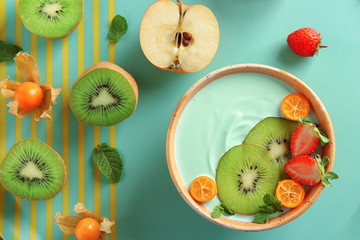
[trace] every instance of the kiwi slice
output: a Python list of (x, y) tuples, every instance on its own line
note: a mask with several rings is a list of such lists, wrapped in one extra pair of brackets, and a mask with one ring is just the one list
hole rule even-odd
[(280, 180), (287, 178), (289, 178), (288, 174), (284, 171), (284, 165), (292, 158), (290, 148), (291, 137), (296, 128), (300, 124), (297, 122), (288, 120), (284, 118), (272, 117), (268, 117), (259, 122), (249, 133), (242, 144), (253, 144), (261, 146), (266, 148), (271, 154), (275, 160), (278, 166), (280, 174)]
[(67, 176), (66, 168), (62, 159), (61, 156), (46, 144), (40, 141), (32, 139), (24, 139), (13, 146), (6, 156), (0, 167), (0, 176), (1, 182), (5, 189), (11, 192), (15, 195), (28, 200), (43, 200), (52, 198), (58, 194), (64, 186)]
[(76, 118), (86, 124), (96, 126), (109, 126), (117, 124), (130, 116), (135, 110), (138, 98), (138, 88), (136, 82), (130, 74), (120, 67), (110, 62), (101, 62), (93, 65), (83, 73), (73, 85), (70, 94), (70, 106)]
[(74, 31), (81, 20), (83, 16), (83, 0), (20, 0), (19, 7), (19, 14), (25, 27), (31, 32), (39, 36), (47, 38), (62, 38), (68, 35), (73, 31)]
[(221, 158), (216, 171), (216, 180), (218, 191), (218, 195), (221, 201), (229, 206), (235, 213), (248, 215), (256, 213), (259, 209), (259, 206), (263, 205), (263, 198), (265, 194), (274, 194), (279, 178), (279, 173), (278, 168), (269, 152), (262, 147), (254, 145), (246, 145), (242, 144), (234, 147), (227, 151)]

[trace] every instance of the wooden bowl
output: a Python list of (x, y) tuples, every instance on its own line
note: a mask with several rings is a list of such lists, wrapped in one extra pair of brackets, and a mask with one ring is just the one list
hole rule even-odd
[(327, 171), (331, 171), (334, 163), (335, 153), (335, 142), (332, 124), (329, 116), (324, 106), (316, 94), (304, 83), (296, 77), (282, 70), (265, 65), (253, 64), (241, 64), (225, 67), (217, 70), (207, 75), (194, 84), (183, 96), (177, 105), (172, 115), (167, 133), (166, 152), (168, 168), (173, 181), (179, 193), (188, 204), (203, 217), (221, 226), (231, 229), (243, 231), (262, 231), (272, 229), (283, 225), (295, 219), (303, 213), (314, 203), (321, 193), (324, 187), (321, 183), (311, 187), (300, 206), (271, 219), (265, 224), (260, 224), (235, 220), (223, 217), (215, 219), (211, 217), (211, 211), (206, 207), (192, 198), (188, 190), (188, 186), (185, 185), (177, 167), (174, 152), (175, 135), (178, 122), (183, 111), (191, 99), (203, 88), (213, 81), (227, 75), (238, 73), (247, 72), (258, 73), (268, 75), (276, 78), (290, 85), (293, 89), (307, 97), (311, 103), (311, 107), (323, 131), (326, 132), (331, 141), (322, 148), (322, 156), (327, 156), (331, 159), (327, 166)]

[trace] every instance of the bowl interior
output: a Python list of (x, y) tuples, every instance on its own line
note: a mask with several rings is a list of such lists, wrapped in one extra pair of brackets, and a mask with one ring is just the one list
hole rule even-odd
[(309, 208), (314, 203), (321, 193), (324, 186), (320, 183), (311, 187), (301, 205), (269, 220), (267, 224), (259, 224), (250, 222), (240, 221), (223, 217), (215, 219), (211, 217), (211, 211), (206, 207), (192, 198), (188, 190), (188, 186), (185, 185), (178, 168), (175, 157), (175, 134), (180, 117), (190, 100), (202, 89), (210, 83), (222, 77), (237, 73), (247, 72), (264, 74), (271, 76), (284, 82), (290, 86), (296, 91), (306, 96), (310, 102), (312, 110), (316, 117), (319, 124), (324, 132), (326, 132), (331, 142), (322, 148), (322, 156), (328, 156), (331, 160), (327, 166), (328, 171), (332, 170), (335, 154), (335, 140), (332, 125), (328, 114), (324, 106), (318, 97), (309, 87), (296, 77), (282, 70), (263, 65), (255, 64), (240, 64), (222, 68), (211, 73), (201, 79), (188, 90), (181, 99), (173, 112), (168, 129), (166, 146), (167, 162), (170, 174), (175, 185), (180, 194), (189, 205), (202, 216), (215, 223), (224, 227), (236, 230), (247, 231), (262, 231), (278, 227), (287, 223), (293, 220), (299, 216)]

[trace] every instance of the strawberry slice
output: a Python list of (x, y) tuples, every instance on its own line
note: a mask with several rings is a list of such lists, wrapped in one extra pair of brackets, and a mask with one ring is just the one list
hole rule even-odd
[(308, 155), (315, 151), (320, 142), (322, 146), (330, 141), (324, 133), (320, 132), (316, 125), (312, 123), (308, 120), (299, 118), (301, 123), (295, 130), (291, 139), (290, 147), (292, 156), (295, 157)]
[(316, 157), (310, 156), (302, 156), (296, 157), (292, 159), (285, 164), (284, 168), (291, 178), (303, 184), (310, 185), (314, 185), (321, 181), (324, 185), (328, 187), (332, 186), (329, 181), (329, 179), (337, 179), (338, 177), (337, 173), (329, 172), (325, 173), (325, 166), (329, 162), (329, 158), (325, 157), (322, 161), (320, 155), (316, 155)]

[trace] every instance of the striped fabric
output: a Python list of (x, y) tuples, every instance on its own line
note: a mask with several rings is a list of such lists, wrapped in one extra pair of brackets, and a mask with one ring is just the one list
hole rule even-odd
[[(98, 0), (84, 0), (84, 18), (78, 27), (69, 37), (58, 40), (49, 40), (33, 35), (21, 24), (21, 20), (16, 13), (18, 6), (19, 0), (0, 0), (0, 39), (20, 46), (27, 52), (37, 59), (42, 83), (50, 83), (56, 88), (63, 88), (62, 92), (58, 99), (59, 103), (55, 106), (52, 113), (53, 121), (41, 120), (37, 123), (29, 116), (19, 119), (7, 113), (7, 100), (0, 98), (0, 161), (2, 161), (12, 145), (24, 138), (34, 138), (45, 142), (54, 148), (63, 158), (69, 171), (69, 179), (62, 192), (53, 199), (45, 201), (26, 201), (14, 196), (0, 187), (0, 231), (5, 239), (69, 239), (69, 236), (63, 236), (59, 228), (53, 221), (56, 211), (60, 211), (65, 215), (74, 215), (72, 209), (78, 201), (84, 202), (86, 207), (100, 215), (108, 217), (112, 220), (116, 220), (116, 185), (108, 182), (92, 164), (91, 154), (94, 146), (102, 142), (110, 143), (111, 147), (116, 147), (116, 127), (93, 127), (87, 126), (77, 121), (70, 111), (68, 103), (68, 97), (72, 84), (83, 71), (94, 63), (101, 61), (108, 61), (115, 62), (115, 45), (108, 42), (107, 37), (109, 23), (116, 13), (120, 12), (115, 0), (102, 1)], [(19, 73), (15, 68), (14, 62), (10, 61), (6, 63), (0, 63), (0, 79), (4, 79), (8, 75), (12, 80), (21, 81)], [(116, 228), (114, 227), (110, 239), (116, 239)]]

